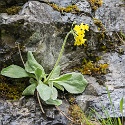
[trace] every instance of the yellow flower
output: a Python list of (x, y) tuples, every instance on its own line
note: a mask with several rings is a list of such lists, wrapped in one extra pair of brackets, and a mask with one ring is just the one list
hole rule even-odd
[(86, 39), (82, 39), (84, 38), (81, 36), (76, 36), (75, 39), (75, 43), (73, 44), (78, 46), (81, 45), (85, 43)]
[(86, 29), (88, 32), (89, 30), (89, 26), (86, 24), (81, 23), (80, 25), (75, 25), (74, 29), (73, 30), (77, 33), (81, 32), (81, 30), (84, 34)]
[(82, 30), (86, 30), (89, 31), (89, 27), (86, 23), (85, 26), (82, 22), (80, 26), (80, 27)]
[(79, 25), (75, 25), (74, 30), (76, 33), (80, 31), (81, 31), (81, 30)]
[(80, 25), (75, 25), (74, 29), (73, 27), (74, 33), (74, 37), (75, 41), (74, 45), (78, 45), (77, 46), (81, 45), (85, 43), (86, 39), (83, 39), (85, 35), (85, 30), (89, 31), (89, 26), (86, 24), (81, 23)]

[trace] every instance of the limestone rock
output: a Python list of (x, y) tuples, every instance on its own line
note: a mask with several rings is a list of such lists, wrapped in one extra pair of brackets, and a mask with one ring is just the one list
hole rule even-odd
[(114, 31), (116, 32), (122, 30), (120, 31), (125, 32), (125, 11), (124, 7), (125, 5), (125, 1), (117, 0), (113, 0), (107, 1), (109, 0), (103, 0), (103, 5), (98, 9), (97, 10), (95, 13), (95, 18), (97, 18), (101, 20), (105, 27), (107, 32), (111, 32)]
[[(95, 109), (100, 116), (101, 114), (101, 117), (105, 118), (107, 117), (104, 112), (103, 108), (108, 111), (109, 116), (114, 117), (121, 117), (122, 115), (120, 112), (120, 101), (122, 97), (125, 100), (124, 94), (125, 90), (125, 57), (125, 53), (122, 55), (121, 56), (116, 53), (107, 53), (103, 55), (102, 60), (105, 62), (109, 63), (109, 65), (110, 73), (106, 74), (105, 76), (107, 81), (105, 82), (105, 86), (107, 86), (110, 93), (111, 101), (112, 99), (112, 103), (111, 105), (110, 99), (108, 96), (108, 91), (104, 88), (106, 87), (102, 87), (102, 85), (97, 84), (97, 83), (95, 79), (90, 77), (89, 81), (88, 79), (89, 84), (89, 88), (87, 88), (85, 92), (81, 95), (76, 97), (78, 103), (84, 111), (85, 110), (84, 108), (86, 105), (88, 109), (89, 105), (90, 107)], [(123, 116), (125, 116), (125, 102), (124, 102), (123, 107)], [(114, 109), (115, 110), (112, 110), (112, 105), (113, 103)], [(84, 103), (84, 107), (83, 105)], [(115, 115), (114, 113), (115, 111)], [(93, 96), (94, 95), (96, 96)]]
[[(65, 116), (60, 114), (60, 113), (54, 106), (44, 107), (45, 113), (46, 114), (42, 114), (40, 108), (38, 104), (34, 98), (30, 98), (30, 99), (23, 98), (23, 102), (20, 106), (20, 101), (12, 101), (14, 102), (0, 100), (0, 123), (4, 125), (17, 125), (26, 124), (30, 125), (39, 124), (37, 125), (42, 124), (44, 125), (49, 124), (53, 125), (56, 124), (60, 124), (64, 125), (68, 124), (68, 121), (66, 117), (65, 119)], [(63, 105), (59, 107), (63, 112), (64, 110), (66, 115), (68, 113), (68, 109), (69, 104), (65, 102), (62, 103), (64, 103)], [(62, 106), (66, 106), (67, 108), (66, 108)]]
[[(25, 0), (20, 1), (25, 3), (19, 13), (14, 15), (9, 15), (5, 13), (0, 13), (0, 62), (1, 66), (6, 63), (6, 65), (14, 64), (21, 65), (21, 61), (19, 55), (18, 49), (16, 43), (19, 43), (24, 60), (26, 62), (26, 52), (30, 50), (34, 52), (35, 57), (37, 60), (45, 69), (48, 73), (52, 69), (55, 63), (57, 58), (65, 36), (70, 29), (73, 22), (75, 21), (79, 24), (82, 22), (87, 23), (90, 27), (90, 31), (86, 33), (87, 43), (87, 48), (84, 46), (74, 47), (73, 42), (74, 44), (73, 36), (70, 36), (66, 45), (64, 54), (60, 63), (64, 70), (68, 70), (72, 67), (82, 63), (83, 57), (93, 58), (97, 57), (101, 55), (103, 60), (99, 60), (103, 62), (109, 63), (109, 68), (110, 72), (105, 76), (107, 81), (103, 84), (110, 86), (111, 97), (113, 97), (113, 102), (115, 107), (115, 111), (120, 117), (119, 110), (119, 103), (120, 99), (124, 94), (124, 90), (125, 82), (124, 84), (125, 74), (125, 59), (124, 54), (119, 56), (118, 53), (106, 53), (105, 56), (101, 50), (104, 48), (100, 48), (106, 46), (111, 52), (113, 47), (117, 47), (120, 41), (117, 35), (115, 36), (113, 35), (117, 32), (125, 33), (125, 20), (124, 1), (120, 0), (102, 0), (104, 1), (103, 5), (94, 12), (93, 13), (90, 5), (87, 0), (53, 0), (48, 1), (54, 3), (61, 7), (66, 7), (72, 4), (76, 4), (79, 8), (79, 12), (75, 13), (71, 12), (63, 12), (55, 10), (49, 5), (47, 4), (45, 0), (33, 1), (24, 2)], [(88, 87), (83, 95), (77, 98), (77, 101), (81, 103), (80, 105), (84, 111), (87, 105), (88, 107), (88, 102), (92, 106), (96, 108), (99, 113), (102, 113), (101, 115), (104, 116), (101, 107), (100, 102), (104, 103), (104, 104), (109, 110), (110, 115), (112, 116), (112, 111), (110, 112), (111, 107), (107, 97), (106, 91), (104, 86), (100, 86), (94, 78), (90, 77), (86, 78), (88, 79), (89, 83)], [(7, 0), (7, 4), (3, 0), (0, 2), (0, 6), (4, 6), (11, 3), (15, 4), (18, 0)], [(10, 118), (10, 116), (5, 116), (3, 121), (8, 121)], [(113, 43), (111, 47), (109, 46), (111, 41)], [(53, 118), (53, 114), (53, 113), (49, 115)], [(40, 120), (43, 121), (42, 117)], [(39, 112), (37, 115), (39, 116)], [(32, 122), (32, 120), (28, 122)], [(102, 36), (105, 35), (106, 37)]]

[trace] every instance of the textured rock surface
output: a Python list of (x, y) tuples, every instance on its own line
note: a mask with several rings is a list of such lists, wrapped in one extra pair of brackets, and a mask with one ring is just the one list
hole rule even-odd
[[(71, 67), (81, 63), (81, 59), (82, 61), (84, 56), (85, 57), (89, 56), (94, 53), (96, 56), (92, 57), (94, 58), (101, 55), (98, 51), (99, 47), (103, 45), (108, 46), (111, 40), (113, 47), (119, 46), (116, 43), (120, 42), (117, 35), (115, 38), (113, 33), (123, 31), (121, 32), (125, 33), (125, 20), (124, 1), (120, 0), (104, 0), (103, 6), (99, 8), (93, 13), (90, 5), (87, 0), (54, 0), (48, 0), (55, 3), (61, 7), (65, 7), (71, 4), (76, 4), (81, 11), (77, 13), (68, 13), (56, 11), (52, 7), (45, 3), (42, 3), (42, 0), (38, 1), (30, 1), (24, 4), (24, 5), (18, 14), (14, 15), (8, 15), (5, 13), (0, 13), (0, 64), (6, 63), (6, 65), (14, 63), (19, 65), (21, 61), (20, 59), (18, 50), (16, 46), (17, 41), (19, 43), (23, 54), (24, 59), (25, 61), (25, 56), (27, 51), (29, 50), (33, 51), (37, 59), (44, 67), (47, 71), (51, 70), (56, 60), (63, 41), (66, 34), (70, 29), (72, 22), (75, 21), (79, 23), (83, 22), (89, 24), (90, 28), (90, 32), (86, 33), (86, 38), (88, 39), (87, 44), (87, 48), (81, 47), (74, 47), (72, 37), (69, 38), (64, 55), (62, 59), (61, 64), (63, 68), (67, 67)], [(100, 61), (104, 62), (109, 63), (109, 70), (112, 71), (105, 76), (107, 80), (105, 84), (108, 85), (111, 92), (111, 96), (113, 96), (113, 102), (115, 106), (115, 110), (116, 114), (120, 115), (118, 107), (119, 101), (123, 94), (124, 89), (125, 69), (125, 59), (124, 55), (119, 56), (117, 53), (108, 53), (103, 56), (103, 60)], [(107, 99), (107, 92), (105, 87), (99, 85), (95, 78), (90, 77), (86, 76), (89, 82), (89, 86), (83, 95), (77, 98), (78, 104), (80, 101), (80, 106), (85, 110), (88, 105), (88, 99), (92, 106), (93, 106), (101, 113), (101, 109), (100, 102), (104, 103), (110, 110), (111, 108)], [(107, 28), (105, 33), (108, 40), (107, 40), (101, 36), (102, 40), (101, 41), (99, 36), (101, 31), (97, 29), (101, 28), (94, 24), (93, 17), (101, 20), (103, 25)], [(6, 124), (7, 119), (12, 119), (16, 119), (7, 113), (7, 117), (1, 116), (5, 124)], [(7, 4), (3, 0), (0, 5), (4, 6)], [(33, 124), (32, 118), (29, 122)], [(26, 119), (25, 118), (21, 121), (19, 121), (22, 125), (22, 121)], [(13, 0), (15, 4), (18, 0)], [(7, 112), (3, 106), (3, 111)], [(37, 119), (40, 125), (41, 121)], [(110, 112), (111, 117), (113, 112)], [(12, 111), (11, 108), (7, 110)], [(0, 104), (3, 105), (4, 101)], [(17, 122), (14, 120), (11, 122)], [(21, 120), (20, 117), (17, 119)], [(12, 0), (7, 0), (11, 2)], [(9, 107), (12, 108), (9, 104)], [(13, 123), (11, 124), (17, 124)]]
[[(63, 115), (54, 107), (48, 106), (50, 107), (44, 107), (45, 109), (45, 114), (42, 114), (38, 104), (33, 98), (29, 98), (31, 99), (23, 99), (23, 101), (17, 101), (19, 102), (13, 101), (14, 102), (0, 100), (0, 124), (3, 125), (56, 125), (58, 124), (63, 125), (67, 125), (68, 123), (68, 122), (67, 118)], [(61, 105), (65, 107), (60, 107), (61, 110), (67, 114), (68, 110), (68, 106), (70, 106), (65, 102), (63, 103), (65, 104)]]
[[(17, 61), (14, 54), (15, 42), (17, 42), (26, 47), (24, 51), (30, 50), (35, 52), (36, 56), (39, 61), (44, 67), (47, 71), (48, 70), (52, 69), (53, 65), (54, 65), (58, 55), (58, 53), (62, 45), (62, 43), (67, 31), (66, 31), (68, 27), (71, 27), (72, 22), (75, 21), (78, 23), (83, 22), (88, 24), (91, 25), (93, 30), (98, 28), (94, 25), (92, 18), (83, 14), (80, 16), (76, 14), (68, 13), (61, 15), (61, 13), (57, 11), (53, 10), (53, 8), (46, 4), (35, 1), (31, 1), (33, 2), (27, 2), (23, 7), (19, 14), (20, 15), (13, 15), (9, 16), (6, 14), (2, 14), (0, 15), (1, 23), (1, 47), (2, 45), (1, 52), (1, 60), (8, 60), (9, 56), (15, 63)], [(77, 49), (79, 50), (74, 53), (72, 50), (73, 50), (73, 38), (69, 44), (68, 49), (65, 56), (63, 56), (63, 67), (69, 65), (69, 61), (75, 62), (82, 59), (76, 56), (75, 60), (70, 60), (70, 58), (75, 56), (75, 54), (80, 52), (81, 58), (84, 54), (81, 50)], [(10, 30), (13, 29), (15, 30)]]
[(0, 6), (10, 6), (18, 4), (22, 4), (28, 1), (29, 0), (1, 0), (0, 2)]
[[(106, 79), (105, 85), (108, 87), (110, 94), (111, 99), (114, 107), (114, 111), (113, 112), (109, 97), (108, 96), (106, 88), (101, 85), (100, 85), (97, 83), (95, 78), (87, 77), (89, 84), (89, 85), (86, 90), (83, 94), (83, 95), (77, 97), (77, 101), (80, 106), (82, 107), (83, 104), (86, 104), (97, 110), (96, 111), (103, 117), (107, 117), (104, 112), (103, 107), (104, 105), (104, 107), (108, 112), (111, 117), (121, 117), (122, 115), (120, 112), (120, 101), (123, 96), (124, 100), (125, 100), (125, 97), (125, 61), (125, 53), (122, 55), (117, 54), (119, 53), (108, 53), (104, 54), (102, 60), (99, 62), (104, 62), (109, 64), (109, 67), (110, 73), (109, 73), (105, 75)], [(124, 117), (125, 115), (125, 101), (123, 106), (124, 107), (123, 111)], [(83, 110), (85, 110), (84, 108), (83, 106)], [(121, 46), (124, 47), (125, 47), (125, 46)], [(114, 114), (115, 111), (115, 116)]]
[(102, 7), (101, 7), (96, 11), (95, 16), (96, 18), (100, 19), (106, 28), (107, 31), (109, 32), (116, 31), (120, 31), (120, 30), (124, 32), (125, 32), (125, 1), (119, 0), (103, 0), (103, 2), (104, 2)]
[[(56, 60), (65, 35), (69, 28), (67, 27), (71, 27), (72, 22), (75, 21), (79, 23), (83, 22), (89, 24), (91, 30), (87, 37), (88, 41), (88, 45), (89, 51), (93, 50), (98, 41), (99, 41), (97, 37), (98, 35), (98, 27), (95, 25), (92, 17), (93, 13), (89, 4), (86, 0), (80, 1), (70, 1), (64, 0), (66, 1), (49, 1), (55, 3), (61, 7), (65, 7), (71, 4), (75, 3), (78, 7), (80, 11), (78, 14), (74, 13), (65, 13), (65, 12), (62, 14), (51, 7), (45, 3), (40, 2), (36, 1), (30, 1), (25, 4), (20, 11), (19, 14), (15, 15), (0, 14), (0, 27), (1, 35), (0, 42), (1, 46), (0, 50), (1, 58), (1, 62), (10, 59), (9, 61), (15, 62), (19, 62), (15, 58), (18, 57), (17, 48), (15, 47), (15, 43), (17, 42), (21, 44), (21, 46), (25, 46), (25, 49), (22, 49), (24, 52), (30, 50), (35, 52), (36, 56), (39, 61), (46, 69), (47, 70), (51, 70)], [(107, 27), (107, 31), (113, 31), (113, 32), (120, 31), (122, 30), (124, 33), (124, 27), (125, 22), (124, 17), (124, 8), (119, 5), (125, 4), (121, 1), (115, 1), (109, 4), (108, 3), (110, 2), (105, 1), (104, 2), (103, 6), (98, 9), (95, 13), (95, 17), (101, 20), (102, 20), (103, 25)], [(83, 48), (79, 49), (74, 49), (73, 44), (73, 39), (71, 39), (69, 45), (66, 49), (65, 56), (63, 56), (63, 68), (70, 65), (75, 65), (74, 62), (77, 63), (82, 59), (81, 57), (86, 56), (82, 50), (83, 50)], [(113, 19), (109, 21), (114, 24), (107, 24), (107, 18), (111, 19)], [(75, 56), (76, 53), (80, 53), (80, 57), (79, 56)], [(115, 8), (116, 3), (117, 4), (118, 4), (117, 8)], [(111, 32), (109, 33), (113, 37)], [(109, 8), (109, 11), (107, 9), (105, 8)], [(72, 59), (71, 57), (76, 57)], [(116, 22), (118, 23), (113, 23), (114, 22), (113, 21)], [(119, 12), (121, 12), (120, 14), (119, 16)], [(113, 18), (115, 15), (115, 19)], [(108, 13), (113, 12), (110, 14)], [(19, 57), (18, 60), (20, 60)], [(74, 52), (72, 51), (75, 50)]]

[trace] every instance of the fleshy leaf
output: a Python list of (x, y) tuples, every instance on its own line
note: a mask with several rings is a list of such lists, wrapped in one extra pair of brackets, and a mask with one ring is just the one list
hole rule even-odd
[(14, 78), (18, 78), (29, 77), (28, 73), (21, 67), (16, 65), (11, 65), (7, 67), (3, 69), (2, 68), (1, 74), (8, 77)]
[(37, 89), (38, 92), (42, 100), (46, 101), (46, 100), (50, 99), (52, 90), (51, 89), (50, 87), (45, 84), (41, 82), (41, 83), (38, 84)]
[(41, 69), (37, 68), (35, 71), (35, 74), (36, 78), (38, 81), (42, 79), (42, 74), (43, 74)]
[(50, 88), (52, 89), (51, 98), (51, 99), (56, 100), (58, 95), (58, 92), (56, 88), (54, 87)]
[(32, 84), (36, 84), (37, 85), (38, 84), (36, 80), (32, 78), (30, 78), (29, 82)]
[(58, 84), (58, 83), (53, 82), (53, 84), (56, 88), (62, 90), (60, 91), (64, 91), (64, 90), (63, 86)]
[(54, 100), (50, 99), (46, 101), (45, 100), (46, 104), (59, 106), (60, 105), (62, 104), (62, 101), (58, 99)]
[(29, 64), (28, 60), (25, 64), (25, 70), (30, 73), (34, 73), (35, 71)]
[(53, 79), (48, 79), (51, 81), (64, 81), (69, 80), (72, 76), (72, 74), (64, 74), (62, 75), (57, 78)]
[(81, 93), (84, 91), (87, 84), (87, 82), (83, 75), (81, 73), (77, 73), (73, 72), (68, 74), (71, 74), (72, 76), (69, 80), (61, 81), (53, 81), (56, 82), (58, 84), (63, 86), (68, 92), (76, 94)]
[(43, 67), (36, 61), (31, 51), (28, 51), (28, 53), (27, 58), (28, 58), (26, 63), (25, 66), (25, 70), (30, 73), (35, 73), (35, 70), (38, 68), (42, 70), (43, 76), (45, 73)]
[(54, 87), (53, 86), (53, 82), (49, 82), (49, 86), (51, 89), (51, 99), (55, 100), (56, 98), (57, 100), (58, 93), (57, 89)]
[(35, 90), (36, 88), (36, 84), (32, 84), (30, 85), (23, 91), (22, 95), (26, 95), (24, 96), (30, 95), (34, 95)]

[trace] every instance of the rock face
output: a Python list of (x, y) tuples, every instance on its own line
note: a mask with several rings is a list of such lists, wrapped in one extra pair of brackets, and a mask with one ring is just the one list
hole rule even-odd
[[(106, 111), (107, 109), (109, 116), (114, 117), (121, 117), (122, 115), (120, 112), (120, 101), (123, 96), (124, 101), (125, 99), (125, 63), (125, 52), (124, 55), (118, 55), (118, 53), (107, 53), (105, 54), (104, 54), (102, 60), (100, 60), (101, 62), (104, 61), (108, 63), (109, 63), (109, 65), (110, 73), (109, 73), (105, 75), (106, 79), (105, 86), (107, 86), (110, 93), (110, 95), (112, 102), (114, 110), (112, 110), (112, 107), (109, 96), (108, 97), (108, 92), (105, 87), (100, 86), (96, 81), (96, 79), (92, 77), (87, 77), (89, 84), (89, 85), (86, 90), (83, 94), (83, 95), (77, 97), (77, 100), (78, 104), (82, 107), (83, 103), (85, 105), (89, 103), (89, 105), (90, 107), (95, 109), (101, 116), (105, 118), (107, 117), (104, 112), (103, 105)], [(123, 114), (125, 117), (125, 104), (124, 102), (123, 109)], [(83, 110), (85, 110), (84, 108), (83, 106)]]
[(124, 7), (125, 5), (125, 1), (117, 0), (113, 0), (109, 1), (107, 0), (103, 0), (104, 2), (102, 6), (102, 7), (99, 8), (95, 13), (95, 17), (101, 20), (105, 27), (107, 32), (112, 32), (116, 31), (116, 32), (121, 30), (121, 31), (125, 32), (125, 27), (124, 29), (125, 25), (124, 27), (125, 20), (124, 15), (125, 17), (124, 13), (125, 13)]
[[(31, 1), (33, 2), (27, 2), (23, 7), (19, 14), (10, 16), (6, 14), (1, 14), (0, 18), (1, 20), (1, 43), (3, 47), (1, 49), (1, 55), (2, 59), (0, 60), (8, 60), (9, 57), (16, 62), (16, 60), (11, 58), (13, 58), (14, 53), (15, 52), (11, 50), (15, 48), (15, 43), (17, 42), (21, 44), (21, 46), (25, 46), (26, 51), (30, 50), (35, 52), (36, 56), (40, 62), (46, 70), (51, 70), (56, 60), (61, 47), (63, 42), (64, 37), (66, 32), (65, 29), (72, 24), (72, 21), (76, 21), (79, 23), (83, 21), (85, 22), (83, 23), (87, 23), (94, 26), (92, 19), (90, 17), (86, 18), (87, 17), (83, 15), (80, 17), (77, 15), (69, 13), (64, 14), (64, 16), (59, 12), (58, 11), (54, 11), (53, 8), (46, 4), (35, 1)], [(62, 60), (63, 60), (63, 64), (69, 65), (69, 61), (70, 55), (75, 55), (71, 52), (64, 56)], [(69, 52), (74, 49), (73, 48), (73, 41), (69, 42), (70, 46), (68, 52)], [(11, 55), (10, 51), (13, 52)], [(10, 29), (14, 29), (13, 31)], [(68, 23), (68, 25), (65, 24)], [(63, 35), (61, 34), (64, 33)]]
[[(103, 47), (108, 47), (108, 50), (112, 51), (112, 47), (114, 48), (118, 46), (120, 41), (121, 40), (117, 34), (119, 32), (125, 33), (125, 20), (124, 1), (120, 0), (114, 0), (110, 1), (106, 0), (103, 0), (103, 5), (95, 11), (92, 10), (90, 3), (86, 0), (52, 0), (48, 0), (49, 4), (44, 0), (34, 1), (29, 1), (21, 0), (22, 3), (25, 3), (17, 14), (13, 15), (9, 15), (5, 13), (0, 13), (0, 62), (2, 67), (5, 62), (7, 66), (8, 65), (13, 63), (16, 64), (21, 65), (21, 61), (19, 55), (18, 49), (16, 43), (20, 44), (20, 49), (21, 49), (24, 60), (26, 60), (26, 51), (33, 51), (35, 56), (39, 63), (41, 63), (44, 68), (48, 72), (52, 69), (55, 63), (62, 45), (64, 38), (66, 34), (70, 29), (73, 22), (75, 21), (79, 24), (82, 22), (87, 23), (90, 27), (90, 31), (86, 33), (87, 43), (86, 41), (87, 48), (86, 46), (74, 47), (74, 43), (73, 36), (70, 36), (68, 40), (64, 54), (60, 63), (64, 70), (68, 69), (81, 63), (84, 57), (88, 58), (92, 57), (94, 61), (94, 58), (100, 56), (104, 57), (100, 61), (104, 62), (109, 63), (109, 70), (112, 72), (105, 75), (107, 81), (104, 84), (109, 86), (111, 89), (111, 96), (114, 96), (113, 101), (114, 103), (116, 113), (119, 113), (118, 107), (118, 103), (120, 99), (115, 96), (119, 94), (122, 97), (125, 85), (124, 79), (125, 73), (124, 71), (125, 67), (125, 59), (124, 54), (120, 58), (117, 53), (108, 53), (104, 55), (102, 53)], [(100, 100), (104, 101), (107, 97), (106, 91), (105, 87), (99, 85), (97, 81), (92, 77), (87, 76), (88, 82), (89, 80), (89, 85), (87, 90), (81, 98), (81, 96), (77, 98), (78, 103), (82, 102), (81, 106), (86, 102), (86, 98), (92, 102), (92, 106), (96, 107), (100, 114)], [(71, 6), (70, 11), (66, 12), (62, 10), (62, 7), (66, 7), (72, 4), (76, 4), (79, 9), (79, 11)], [(18, 0), (8, 0), (8, 2), (2, 1), (0, 3), (2, 6), (10, 1), (14, 1), (14, 5)], [(57, 9), (55, 11), (53, 5), (57, 5)], [(107, 106), (110, 102), (106, 102), (105, 105)], [(91, 91), (94, 89), (93, 94)], [(56, 4), (51, 4), (54, 2)], [(85, 96), (85, 100), (83, 99)], [(83, 106), (86, 107), (86, 105)]]
[[(64, 115), (63, 115), (55, 108), (50, 106), (48, 107), (44, 107), (45, 109), (45, 114), (42, 114), (38, 104), (33, 98), (29, 98), (31, 99), (23, 99), (23, 101), (13, 102), (0, 100), (0, 124), (3, 125), (36, 125), (58, 125), (58, 124), (62, 125), (66, 125), (68, 124), (68, 120), (66, 119)], [(67, 114), (69, 105), (65, 102), (64, 103), (62, 107), (60, 107), (61, 110)], [(67, 108), (63, 108), (66, 106)]]
[(29, 0), (1, 0), (0, 3), (0, 7), (5, 6), (12, 6), (18, 4), (23, 4)]
[[(21, 48), (24, 52), (29, 50), (34, 51), (36, 56), (38, 60), (43, 66), (47, 71), (51, 70), (56, 60), (66, 33), (70, 28), (73, 21), (77, 21), (75, 22), (80, 23), (82, 22), (87, 23), (90, 27), (90, 33), (88, 33), (87, 37), (88, 41), (88, 45), (89, 51), (92, 51), (99, 44), (96, 42), (100, 40), (97, 37), (99, 32), (95, 22), (92, 15), (96, 15), (94, 16), (102, 21), (103, 25), (108, 29), (106, 29), (109, 34), (109, 30), (110, 28), (111, 30), (110, 31), (123, 31), (124, 33), (124, 14), (123, 7), (119, 7), (119, 6), (124, 3), (116, 1), (111, 4), (106, 4), (109, 2), (105, 1), (104, 2), (103, 6), (99, 8), (96, 12), (92, 12), (91, 6), (90, 5), (88, 1), (85, 0), (81, 1), (75, 1), (75, 3), (78, 7), (79, 8), (79, 12), (71, 11), (71, 13), (67, 12), (69, 13), (64, 12), (60, 13), (59, 11), (55, 10), (49, 5), (48, 4), (36, 1), (30, 1), (25, 4), (20, 11), (19, 14), (13, 15), (8, 15), (4, 13), (3, 12), (0, 16), (0, 25), (1, 37), (0, 41), (1, 47), (0, 51), (1, 55), (1, 62), (6, 60), (11, 59), (12, 62), (17, 62), (16, 57), (18, 56), (17, 49), (15, 46), (15, 43), (19, 43), (22, 45), (20, 46), (25, 46), (25, 49)], [(80, 62), (81, 57), (86, 56), (83, 51), (83, 49), (74, 49), (73, 43), (73, 39), (69, 40), (68, 40), (66, 52), (65, 50), (65, 57), (64, 55), (62, 61), (63, 68), (70, 65), (75, 65), (74, 62), (76, 63)], [(60, 8), (64, 6), (65, 7), (69, 5), (74, 4), (74, 1), (67, 1), (67, 0), (62, 2), (58, 1), (49, 1), (51, 2), (55, 2)], [(112, 12), (113, 14), (111, 14), (109, 19), (113, 19), (109, 21), (112, 22), (110, 21), (118, 22), (109, 25), (106, 23), (107, 19), (104, 19), (110, 14), (104, 15), (104, 14), (109, 11)], [(121, 15), (117, 14), (118, 13), (113, 11), (115, 10), (114, 9), (121, 13)], [(75, 55), (76, 53), (80, 53), (80, 57)], [(116, 18), (113, 20), (114, 12)], [(115, 8), (116, 3), (118, 9)], [(108, 7), (110, 10), (108, 11), (106, 8)], [(122, 20), (120, 19), (118, 18), (122, 18)], [(74, 58), (70, 57), (75, 57), (75, 60)], [(71, 62), (69, 65), (69, 61)], [(19, 57), (18, 60), (20, 60)]]
[[(106, 82), (103, 84), (108, 87), (114, 108), (114, 112), (112, 109), (112, 108), (109, 97), (108, 96), (106, 88), (99, 85), (95, 78), (91, 77), (86, 77), (89, 83), (89, 85), (83, 95), (77, 97), (77, 101), (80, 106), (82, 107), (83, 104), (94, 108), (101, 116), (105, 118), (107, 117), (104, 112), (103, 105), (108, 112), (110, 117), (121, 117), (122, 115), (120, 112), (120, 101), (122, 97), (125, 99), (124, 95), (125, 95), (125, 52), (125, 48), (124, 50), (125, 45), (118, 48), (122, 48), (124, 53), (123, 55), (119, 55), (117, 52), (113, 53), (107, 53), (103, 55), (102, 56), (102, 60), (99, 61), (102, 63), (108, 63), (110, 72), (106, 76), (105, 74)], [(123, 32), (125, 32), (125, 25), (124, 27), (125, 20), (124, 15), (125, 13), (124, 8), (125, 2), (112, 0), (114, 1), (103, 0), (104, 2), (102, 6), (103, 7), (98, 8), (98, 9), (95, 13), (95, 18), (97, 18), (101, 20), (104, 25), (106, 29), (107, 34), (112, 35), (112, 32), (117, 32), (121, 30)], [(125, 102), (123, 106), (124, 107), (123, 112), (123, 116), (125, 116)], [(84, 106), (83, 105), (83, 110), (87, 109)]]

